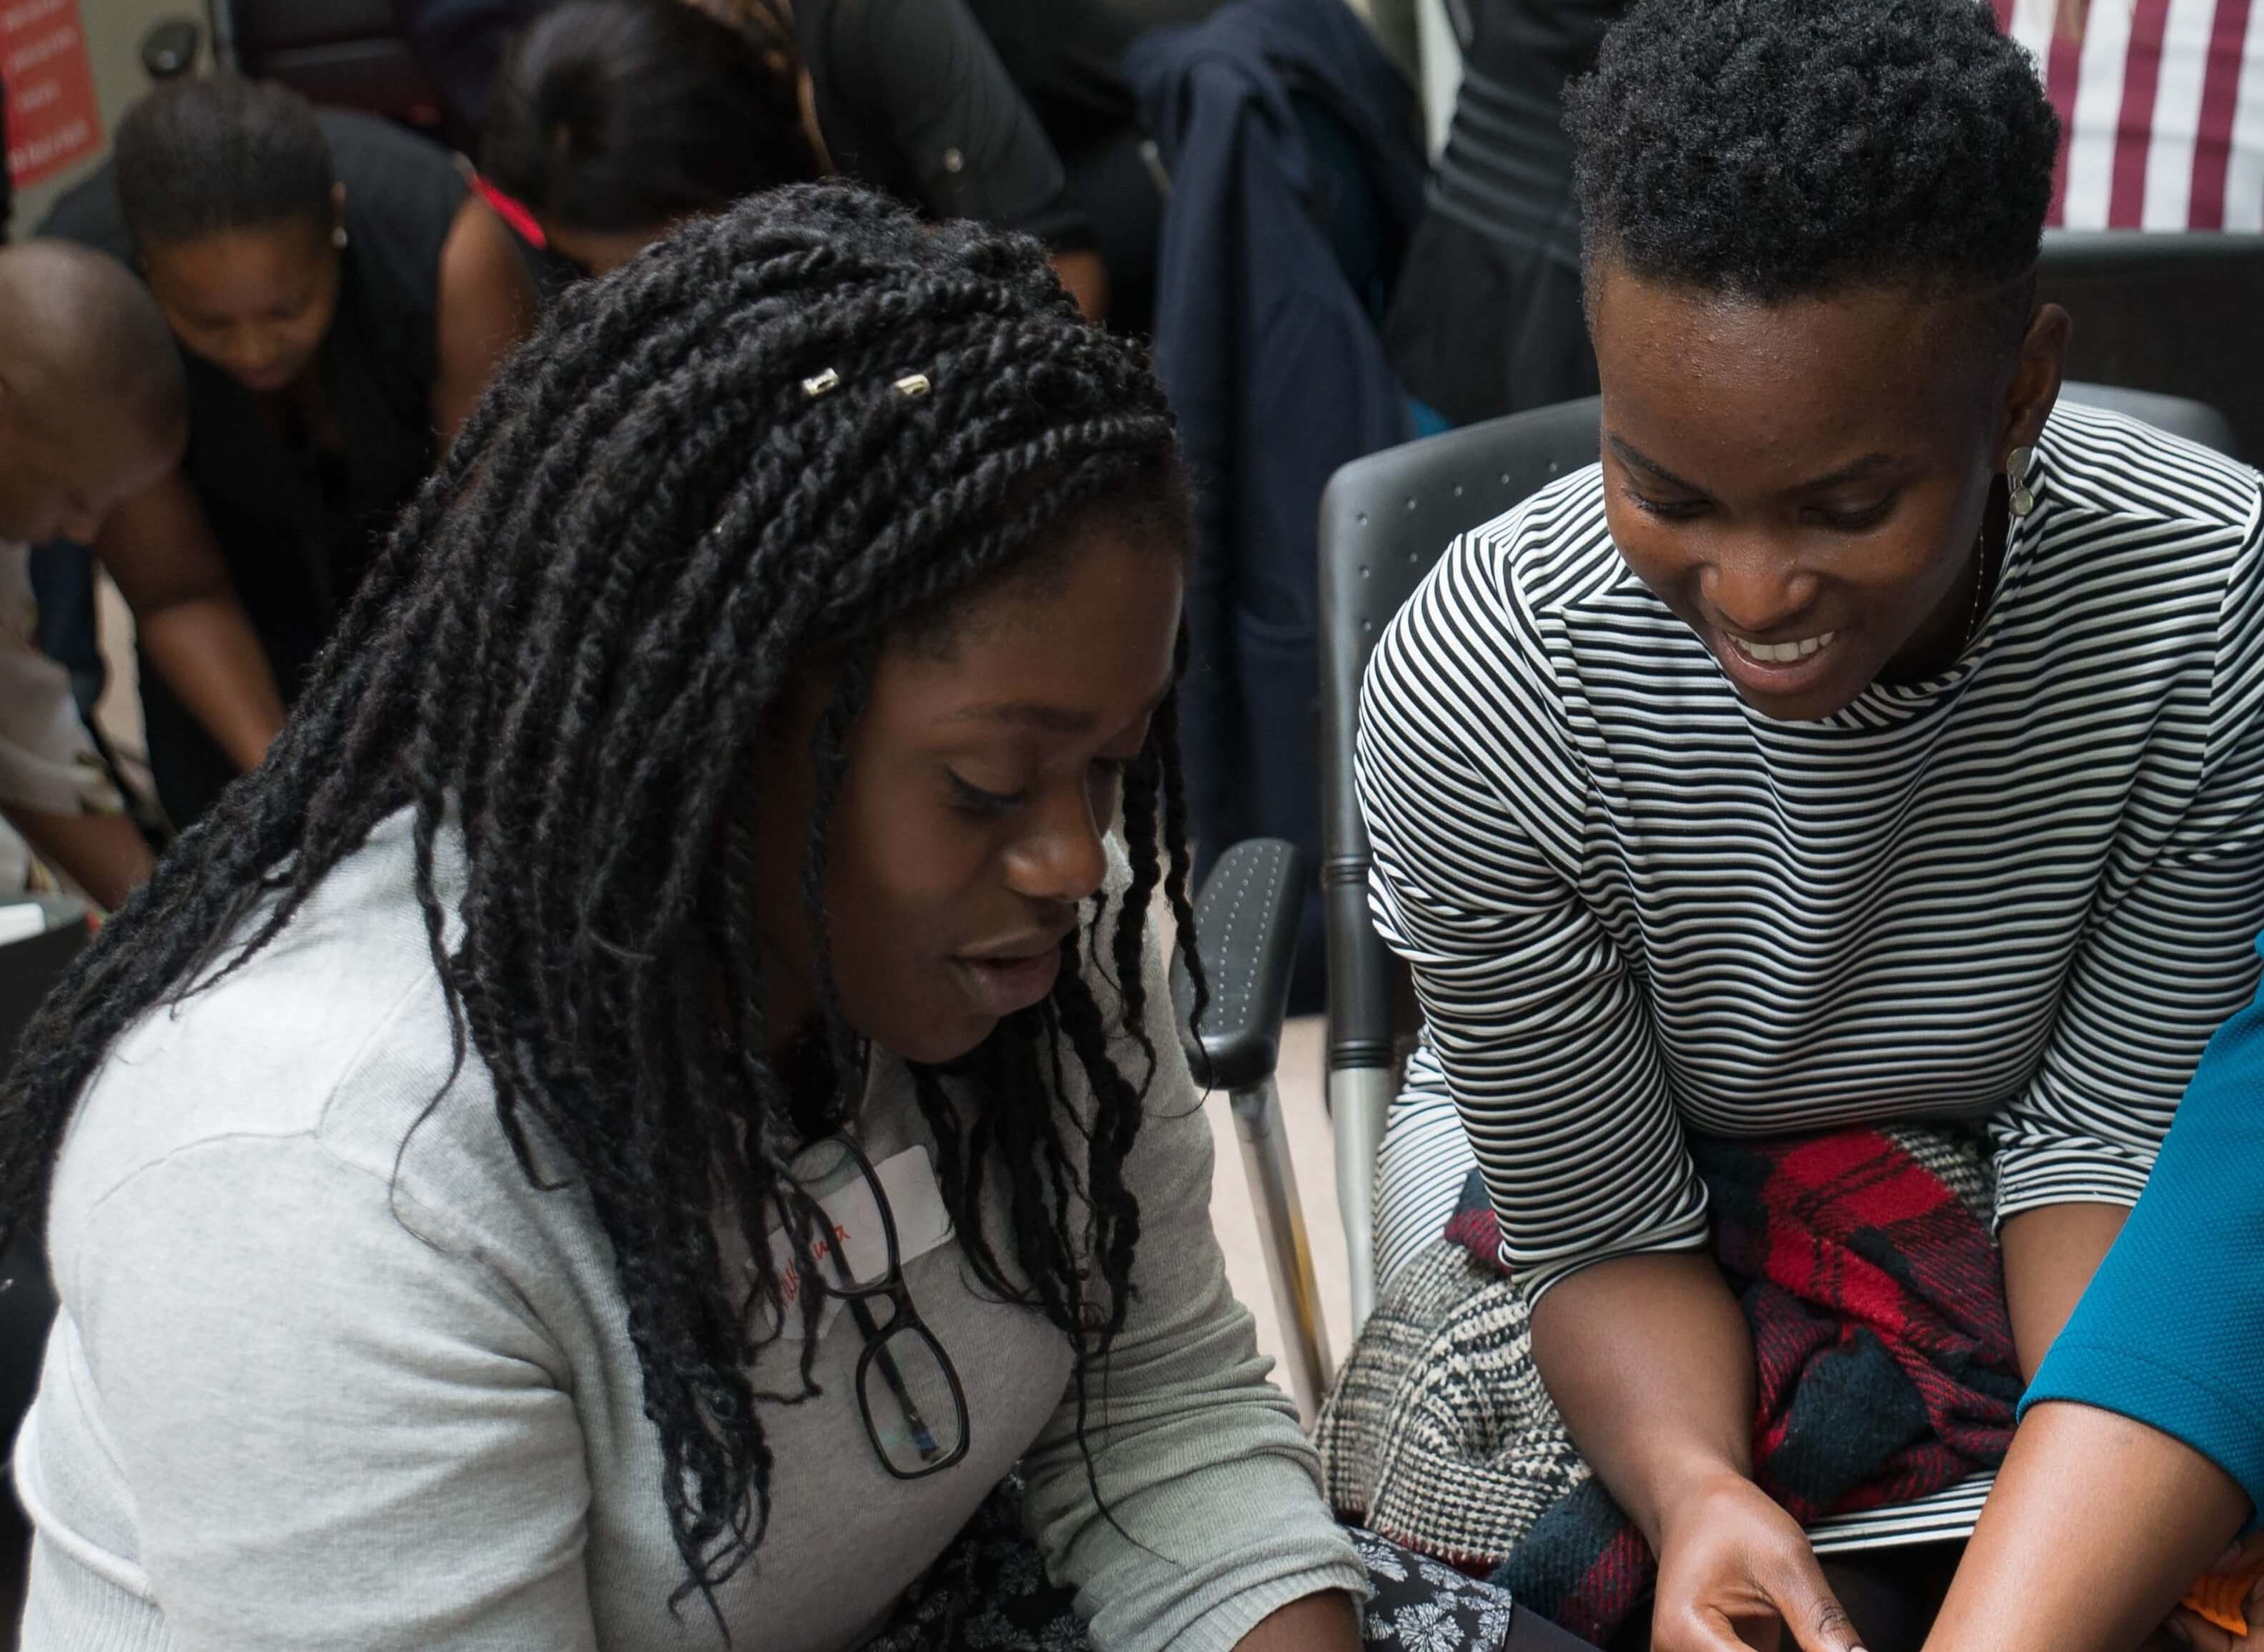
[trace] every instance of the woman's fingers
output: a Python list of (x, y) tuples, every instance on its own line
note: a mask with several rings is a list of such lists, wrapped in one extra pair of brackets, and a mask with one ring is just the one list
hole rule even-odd
[(2252, 1646), (2262, 1644), (2253, 1637), (2238, 1641), (2228, 1633), (2189, 1610), (2181, 1608), (2174, 1612), (2165, 1626), (2178, 1643), (2196, 1652), (2245, 1652)]
[[(1679, 1652), (1780, 1652), (1782, 1642), (1781, 1621), (1772, 1615), (1738, 1621), (1715, 1609), (1694, 1613), (1687, 1627), (1691, 1632), (1673, 1641)], [(1669, 1643), (1655, 1633), (1652, 1652), (1661, 1652)]]
[(1813, 1553), (1803, 1539), (1796, 1547), (1777, 1556), (1774, 1577), (1762, 1580), (1782, 1620), (1803, 1652), (1863, 1652), (1852, 1620), (1832, 1590)]
[[(2178, 1609), (2163, 1626), (2176, 1643), (2198, 1648), (2198, 1652), (2264, 1652), (2264, 1533), (2253, 1533), (2228, 1546), (2186, 1598), (2188, 1604)], [(2249, 1626), (2246, 1634), (2236, 1635), (2213, 1621), (2238, 1615)], [(2234, 1593), (2245, 1577), (2249, 1582), (2236, 1601)], [(2193, 1609), (2195, 1604), (2204, 1607), (2210, 1616)]]
[[(1654, 1630), (1653, 1652), (1780, 1652), (1790, 1644), (1808, 1652), (1860, 1652), (1852, 1624), (1826, 1589), (1823, 1602), (1789, 1599), (1777, 1602), (1774, 1611), (1726, 1612), (1718, 1607), (1702, 1607), (1685, 1619), (1683, 1634), (1669, 1636)], [(1803, 1630), (1793, 1616), (1794, 1612), (1805, 1612), (1807, 1626)]]
[(1780, 1652), (1786, 1644), (1781, 1622), (1772, 1612), (1752, 1617), (1730, 1614), (1717, 1606), (1700, 1605), (1673, 1613), (1654, 1612), (1650, 1652)]
[(1653, 1652), (1862, 1652), (1854, 1625), (1831, 1589), (1801, 1528), (1756, 1489), (1747, 1485), (1712, 1503), (1686, 1543), (1669, 1541), (1662, 1556), (1658, 1604), (1653, 1627)]
[(2264, 1532), (2258, 1532), (2238, 1540), (2229, 1546), (2210, 1569), (2214, 1572), (2230, 1573), (2264, 1564)]

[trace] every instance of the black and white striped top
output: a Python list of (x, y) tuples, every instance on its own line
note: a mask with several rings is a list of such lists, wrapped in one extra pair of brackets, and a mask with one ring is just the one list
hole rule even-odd
[[(2068, 1200), (2134, 1201), (2207, 1037), (2255, 988), (2264, 907), (2264, 588), (2257, 473), (2117, 417), (2066, 405), (2052, 417), (2029, 475), (2038, 507), (2017, 526), (1980, 633), (1949, 670), (1923, 684), (1874, 686), (1828, 721), (1774, 723), (1742, 703), (1702, 642), (1627, 569), (1607, 532), (1600, 471), (1573, 475), (1455, 543), (1385, 634), (1366, 678), (1357, 773), (1375, 855), (1372, 905), (1384, 938), (1411, 965), (1428, 1024), (1401, 1109), (1457, 1109), (1501, 1219), (1505, 1259), (1535, 1294), (1589, 1262), (1703, 1243), (1707, 1207), (1682, 1134), (1772, 1134), (1880, 1120), (1986, 1114), (1998, 1148), (1999, 1217)], [(1412, 1202), (1443, 1211), (1462, 1167), (1414, 1153)]]

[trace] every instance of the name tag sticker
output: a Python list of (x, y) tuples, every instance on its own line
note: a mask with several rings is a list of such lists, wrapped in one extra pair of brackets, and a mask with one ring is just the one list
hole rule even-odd
[[(875, 1167), (875, 1172), (896, 1227), (900, 1264), (905, 1264), (950, 1241), (952, 1228), (929, 1151), (925, 1145), (914, 1145)], [(809, 1235), (819, 1267), (834, 1278), (832, 1253), (837, 1248), (853, 1279), (877, 1282), (887, 1268), (887, 1236), (869, 1181), (859, 1173), (816, 1204), (824, 1215), (824, 1230)], [(801, 1298), (805, 1286), (791, 1236), (783, 1227), (773, 1228), (769, 1242), (785, 1307), (783, 1337), (798, 1341), (803, 1333)], [(828, 1296), (821, 1308), (818, 1330), (823, 1337), (845, 1307), (838, 1296)]]

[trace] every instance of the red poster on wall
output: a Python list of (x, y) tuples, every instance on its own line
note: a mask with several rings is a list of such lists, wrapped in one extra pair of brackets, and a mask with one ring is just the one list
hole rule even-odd
[(0, 0), (0, 80), (5, 83), (7, 165), (11, 180), (19, 188), (34, 185), (62, 171), (101, 148), (103, 138), (99, 112), (77, 0)]

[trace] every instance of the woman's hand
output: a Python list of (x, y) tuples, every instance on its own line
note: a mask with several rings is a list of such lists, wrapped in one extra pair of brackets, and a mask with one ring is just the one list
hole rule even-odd
[[(2173, 1639), (2201, 1652), (2264, 1652), (2264, 1577), (2260, 1577), (2246, 1591), (2244, 1614), (2249, 1627), (2246, 1634), (2237, 1636), (2182, 1605), (2173, 1612), (2166, 1626)], [(2250, 1571), (2264, 1565), (2264, 1532), (2251, 1536), (2230, 1547), (2211, 1569), (2212, 1573), (2232, 1574)]]
[(1798, 1526), (1750, 1480), (1754, 1380), (1751, 1330), (1711, 1257), (1689, 1252), (1630, 1256), (1597, 1264), (1561, 1282), (1534, 1308), (1534, 1351), (1543, 1379), (1588, 1463), (1661, 1559), (1652, 1644), (1657, 1652), (1733, 1652), (1742, 1643), (1774, 1649), (1793, 1642), (1807, 1652), (1850, 1652), (1857, 1641)]
[(1805, 1652), (1858, 1652), (1854, 1627), (1831, 1590), (1801, 1526), (1750, 1480), (1723, 1475), (1663, 1510), (1658, 1547), (1659, 1571), (1651, 1643), (1654, 1652), (1738, 1652), (1743, 1646), (1774, 1652), (1794, 1644)]

